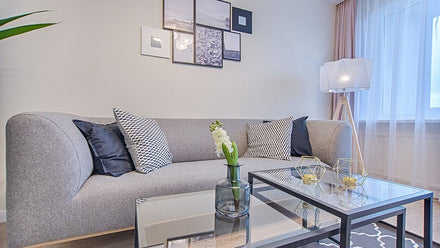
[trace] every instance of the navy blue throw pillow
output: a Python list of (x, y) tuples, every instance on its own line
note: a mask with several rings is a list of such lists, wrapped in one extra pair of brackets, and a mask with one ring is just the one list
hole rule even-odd
[[(309, 139), (309, 135), (306, 123), (308, 116), (304, 116), (297, 119), (293, 121), (291, 140), (291, 155), (294, 156), (312, 156), (312, 150), (311, 145)], [(265, 123), (271, 121), (262, 121)]]
[(309, 139), (309, 135), (306, 123), (308, 116), (304, 116), (293, 121), (292, 137), (291, 146), (291, 154), (294, 156), (312, 156), (312, 150), (311, 145)]
[(106, 124), (100, 124), (77, 120), (73, 120), (73, 122), (79, 129), (87, 140), (92, 154), (95, 170), (98, 174), (109, 175), (117, 177), (125, 173), (135, 170), (133, 162), (129, 153), (125, 145), (124, 138), (116, 123)]

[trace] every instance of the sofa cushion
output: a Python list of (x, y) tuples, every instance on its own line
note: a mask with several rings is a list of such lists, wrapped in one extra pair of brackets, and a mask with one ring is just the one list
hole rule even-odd
[(128, 152), (125, 145), (124, 138), (116, 123), (106, 124), (100, 124), (79, 120), (73, 120), (73, 122), (83, 134), (89, 145), (93, 160), (95, 170), (98, 174), (115, 176), (119, 176), (123, 174), (135, 170), (131, 157)]
[(247, 132), (248, 140), (248, 146), (247, 150), (244, 155), (244, 157), (259, 157), (276, 159), (285, 160), (290, 160), (291, 155), (291, 144), (292, 122), (293, 116), (288, 118), (260, 124), (249, 124), (249, 128)]
[[(298, 118), (293, 121), (291, 141), (291, 155), (294, 156), (312, 156), (312, 150), (309, 138), (309, 135), (306, 123), (308, 116), (305, 116)], [(262, 122), (264, 123), (271, 122), (266, 120)]]
[(309, 135), (306, 123), (308, 116), (304, 116), (297, 119), (293, 121), (292, 137), (291, 144), (291, 155), (294, 156), (312, 156), (312, 150), (309, 138)]
[(156, 121), (148, 118), (143, 118), (115, 108), (113, 111), (119, 127), (124, 136), (126, 145), (132, 157), (137, 171), (144, 173), (148, 173), (171, 163), (173, 157), (168, 147), (168, 143), (164, 133), (162, 131)]

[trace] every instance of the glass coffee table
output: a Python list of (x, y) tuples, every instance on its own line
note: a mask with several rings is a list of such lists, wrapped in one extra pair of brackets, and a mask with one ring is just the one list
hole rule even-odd
[[(380, 216), (386, 212), (395, 209), (404, 205), (415, 201), (424, 200), (424, 247), (432, 247), (433, 192), (383, 180), (371, 178), (367, 178), (362, 186), (358, 186), (350, 189), (344, 188), (336, 179), (335, 171), (327, 170), (320, 182), (314, 185), (307, 185), (303, 183), (295, 168), (286, 168), (253, 172), (248, 172), (248, 180), (251, 186), (251, 194), (259, 194), (254, 179), (278, 189), (320, 209), (340, 218), (340, 247), (350, 247), (350, 234), (356, 223), (362, 219), (371, 219), (382, 220)], [(398, 216), (397, 221), (397, 247), (403, 247), (405, 219), (405, 214), (394, 213)]]
[[(251, 195), (251, 201), (249, 214), (239, 218), (225, 218), (215, 213), (214, 200), (214, 191), (207, 191), (139, 199), (136, 202), (136, 247), (160, 248), (219, 247), (281, 247), (285, 246), (296, 247), (320, 240), (338, 234), (341, 224), (341, 219), (333, 214), (310, 204), (267, 184), (260, 184), (253, 187), (255, 195)], [(397, 215), (404, 216), (405, 208), (400, 207), (381, 212), (378, 218), (385, 218)], [(352, 222), (351, 227), (355, 228), (377, 221), (373, 218), (359, 218)]]

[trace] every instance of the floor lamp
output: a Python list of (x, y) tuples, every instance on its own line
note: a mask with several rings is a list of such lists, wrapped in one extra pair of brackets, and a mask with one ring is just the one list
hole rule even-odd
[(345, 113), (352, 127), (352, 133), (357, 156), (358, 161), (362, 169), (365, 169), (362, 155), (356, 130), (353, 119), (351, 108), (345, 93), (366, 90), (370, 88), (372, 61), (364, 58), (359, 58), (355, 59), (341, 59), (337, 61), (329, 62), (320, 67), (320, 91), (328, 93), (344, 93), (344, 95), (338, 99), (337, 107), (333, 115), (333, 120), (337, 120), (343, 109), (345, 109)]

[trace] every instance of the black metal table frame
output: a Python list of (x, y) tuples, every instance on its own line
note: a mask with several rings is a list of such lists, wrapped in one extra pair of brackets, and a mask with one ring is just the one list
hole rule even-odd
[[(314, 199), (298, 190), (293, 189), (279, 183), (267, 179), (256, 174), (257, 172), (248, 172), (248, 181), (250, 185), (251, 194), (253, 194), (253, 184), (254, 178), (262, 182), (272, 186), (289, 194), (299, 199), (309, 203), (332, 214), (341, 218), (340, 231), (340, 248), (346, 248), (350, 247), (350, 238), (351, 230), (354, 226), (353, 221), (357, 219), (398, 207), (415, 201), (424, 200), (424, 248), (432, 248), (433, 210), (433, 193), (429, 191), (423, 191), (393, 199), (388, 200), (351, 210), (345, 211), (320, 200)], [(405, 218), (399, 217), (399, 214), (397, 220), (398, 229), (404, 237), (405, 227)], [(396, 243), (396, 247), (403, 247), (402, 241)]]

